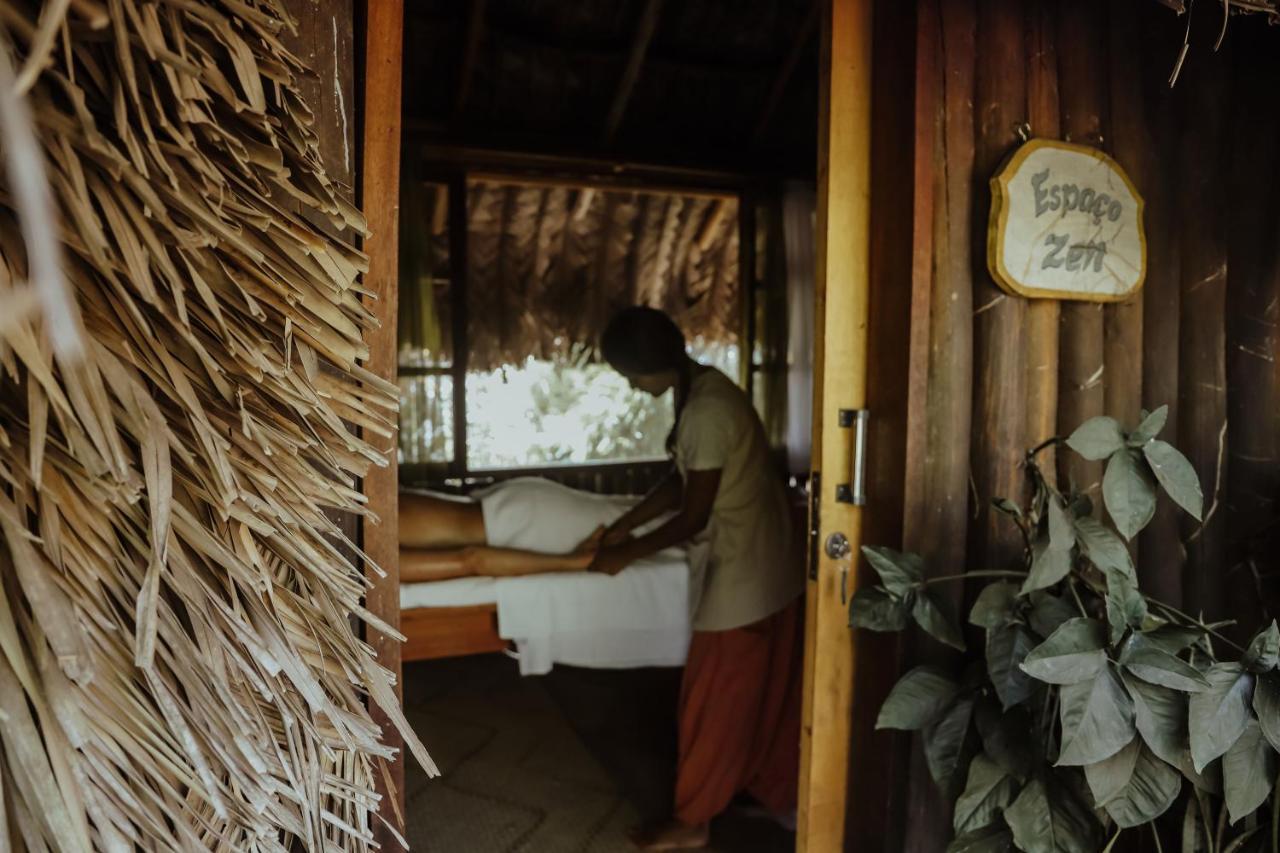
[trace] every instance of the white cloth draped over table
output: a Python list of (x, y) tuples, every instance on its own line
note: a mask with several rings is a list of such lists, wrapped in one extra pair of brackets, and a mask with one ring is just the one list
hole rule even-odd
[[(499, 636), (515, 642), (522, 675), (545, 674), (556, 663), (599, 668), (622, 668), (683, 665), (691, 634), (691, 614), (696, 606), (702, 578), (693, 581), (685, 552), (670, 548), (613, 576), (578, 573), (561, 573), (499, 578), (467, 578), (402, 586), (401, 609), (497, 603)], [(594, 495), (536, 478), (518, 478), (476, 493), (484, 512), (487, 543), (492, 546), (551, 553), (566, 553), (599, 526), (609, 524), (634, 503), (635, 499)]]

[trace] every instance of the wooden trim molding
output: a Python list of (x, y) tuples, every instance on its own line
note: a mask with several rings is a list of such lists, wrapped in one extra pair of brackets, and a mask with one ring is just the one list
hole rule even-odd
[[(363, 189), (361, 202), (370, 234), (364, 247), (370, 261), (364, 284), (373, 295), (371, 304), (380, 325), (368, 334), (369, 356), (366, 368), (383, 379), (396, 381), (397, 278), (398, 262), (398, 202), (401, 132), (401, 100), (403, 33), (403, 0), (366, 0), (366, 9), (361, 181)], [(371, 585), (365, 606), (374, 615), (393, 627), (399, 626), (398, 527), (398, 477), (394, 439), (389, 446), (388, 466), (371, 469), (363, 484), (369, 507), (379, 521), (363, 525), (363, 549), (372, 565), (381, 566), (381, 575), (367, 566)], [(398, 751), (388, 777), (378, 774), (379, 792), (384, 798), (380, 814), (403, 835), (404, 760), (403, 743), (391, 723), (375, 708), (373, 717), (383, 730), (385, 742)], [(373, 633), (369, 638), (380, 663), (394, 674), (400, 695), (401, 649), (398, 641)], [(384, 851), (399, 849), (400, 844), (381, 822), (375, 822), (375, 836)], [(395, 787), (394, 799), (389, 796), (387, 784)]]

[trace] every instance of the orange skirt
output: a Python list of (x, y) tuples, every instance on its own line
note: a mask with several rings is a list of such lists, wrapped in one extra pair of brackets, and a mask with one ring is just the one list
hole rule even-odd
[(694, 632), (683, 676), (679, 712), (679, 750), (675, 796), (675, 818), (686, 825), (703, 825), (722, 812), (739, 792), (746, 792), (775, 814), (787, 814), (795, 809), (798, 777), (802, 662), (801, 607), (799, 598), (780, 611), (756, 623), (728, 631)]

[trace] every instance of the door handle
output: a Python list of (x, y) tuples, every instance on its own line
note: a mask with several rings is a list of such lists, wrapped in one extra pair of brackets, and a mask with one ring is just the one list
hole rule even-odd
[(852, 429), (849, 481), (836, 485), (836, 498), (838, 502), (863, 507), (867, 501), (865, 476), (866, 460), (867, 430), (869, 419), (869, 409), (840, 409), (838, 413), (838, 426), (842, 429)]
[(840, 593), (842, 606), (847, 604), (847, 584), (849, 569), (849, 558), (852, 553), (852, 546), (846, 535), (838, 531), (830, 534), (825, 543), (824, 549), (827, 556), (832, 559), (840, 562)]

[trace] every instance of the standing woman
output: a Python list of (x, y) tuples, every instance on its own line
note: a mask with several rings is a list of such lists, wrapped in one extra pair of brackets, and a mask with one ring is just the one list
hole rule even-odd
[[(803, 569), (793, 557), (789, 509), (783, 485), (770, 459), (763, 426), (745, 392), (718, 370), (698, 364), (687, 356), (683, 334), (666, 314), (650, 308), (632, 307), (612, 318), (600, 340), (603, 358), (635, 387), (656, 397), (674, 390), (676, 419), (666, 444), (676, 463), (673, 472), (642, 501), (608, 528), (591, 569), (611, 574), (644, 557), (676, 544), (687, 544), (694, 578), (704, 578), (693, 621), (694, 632), (683, 676), (678, 717), (679, 748), (673, 822), (638, 833), (635, 841), (644, 850), (696, 849), (709, 843), (709, 822), (744, 791), (777, 815), (789, 814), (795, 806), (799, 737), (800, 624), (798, 599), (803, 588)], [(675, 511), (676, 515), (655, 530), (634, 538), (630, 532), (662, 514)]]

